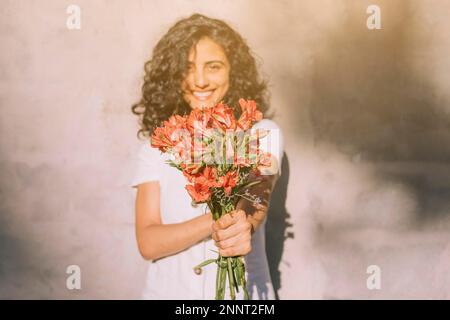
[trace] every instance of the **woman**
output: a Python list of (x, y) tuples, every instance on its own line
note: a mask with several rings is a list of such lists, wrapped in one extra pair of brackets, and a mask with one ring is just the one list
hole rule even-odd
[(174, 114), (185, 115), (195, 108), (210, 107), (221, 101), (234, 108), (236, 117), (240, 116), (239, 98), (251, 99), (256, 101), (260, 109), (267, 118), (266, 84), (259, 80), (255, 61), (242, 37), (224, 22), (195, 13), (190, 17), (179, 21), (163, 36), (154, 49), (152, 59), (145, 64), (146, 72), (142, 89), (142, 100), (132, 107), (132, 112), (140, 117), (141, 128), (137, 134), (146, 136), (144, 142), (138, 151), (136, 172), (131, 185), (137, 189), (136, 200), (136, 237), (141, 256), (150, 261), (143, 295), (143, 299), (214, 299), (216, 270), (214, 265), (207, 266), (199, 272), (194, 272), (193, 267), (204, 260), (217, 257), (217, 251), (224, 256), (245, 255), (247, 270), (247, 285), (251, 299), (275, 299), (265, 252), (264, 226), (270, 195), (275, 181), (281, 172), (276, 164), (281, 162), (282, 148), (281, 132), (275, 122), (264, 118), (254, 126), (273, 129), (267, 138), (273, 137), (272, 132), (278, 133), (278, 144), (272, 143), (271, 151), (275, 156), (274, 166), (261, 176), (263, 181), (249, 191), (264, 200), (258, 205), (243, 200), (239, 201), (236, 210), (215, 222), (205, 204), (195, 207), (191, 206), (191, 199), (185, 189), (186, 181), (181, 173), (164, 162), (169, 157), (149, 145), (148, 139), (153, 129)]

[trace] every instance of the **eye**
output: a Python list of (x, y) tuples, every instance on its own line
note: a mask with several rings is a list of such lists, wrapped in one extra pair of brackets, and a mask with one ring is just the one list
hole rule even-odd
[(190, 64), (187, 66), (187, 70), (185, 71), (189, 72), (192, 72), (194, 69), (194, 65)]
[(221, 67), (220, 65), (216, 64), (214, 65), (210, 65), (209, 68), (210, 70), (215, 71), (219, 70)]

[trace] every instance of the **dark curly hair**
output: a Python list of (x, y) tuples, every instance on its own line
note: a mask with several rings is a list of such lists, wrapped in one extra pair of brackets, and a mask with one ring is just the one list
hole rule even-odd
[(174, 114), (184, 115), (190, 112), (190, 106), (183, 98), (181, 84), (188, 66), (188, 57), (190, 49), (203, 37), (208, 37), (223, 47), (230, 64), (230, 86), (222, 101), (233, 108), (236, 118), (240, 116), (241, 111), (237, 101), (241, 98), (255, 100), (263, 114), (265, 118), (271, 118), (268, 114), (269, 104), (269, 95), (266, 81), (260, 78), (254, 58), (249, 47), (241, 36), (223, 21), (210, 18), (200, 14), (194, 14), (189, 17), (176, 22), (160, 40), (153, 50), (152, 58), (145, 63), (145, 74), (141, 100), (132, 106), (132, 112), (140, 118), (140, 129), (137, 134), (138, 138), (142, 135), (149, 137), (155, 128)]

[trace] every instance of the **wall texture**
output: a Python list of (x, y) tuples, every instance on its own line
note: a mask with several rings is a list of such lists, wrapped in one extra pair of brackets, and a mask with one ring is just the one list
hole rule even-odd
[[(137, 121), (129, 108), (139, 97), (143, 66), (156, 42), (177, 19), (198, 12), (224, 19), (244, 36), (262, 63), (262, 70), (270, 78), (273, 108), (286, 139), (283, 174), (273, 195), (267, 230), (267, 243), (273, 280), (280, 299), (407, 298), (450, 298), (450, 92), (449, 87), (450, 1), (387, 0), (365, 1), (306, 0), (302, 1), (109, 1), (3, 0), (0, 15), (0, 107), (0, 298), (69, 298), (111, 298), (130, 299), (139, 297), (145, 273), (145, 263), (137, 251), (134, 235), (134, 191), (128, 187), (133, 171), (132, 157), (137, 147)], [(66, 267), (73, 264), (81, 266), (83, 289), (71, 291), (66, 288)], [(366, 9), (371, 3), (381, 7), (382, 30), (368, 30)], [(66, 9), (72, 3), (81, 7), (81, 30), (68, 30)], [(366, 287), (367, 269), (371, 264), (381, 267), (381, 290), (370, 290)]]

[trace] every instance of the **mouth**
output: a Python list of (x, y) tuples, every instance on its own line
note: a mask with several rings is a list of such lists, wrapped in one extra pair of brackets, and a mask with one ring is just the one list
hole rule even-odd
[(198, 100), (201, 101), (205, 101), (209, 99), (212, 95), (214, 91), (215, 90), (210, 90), (208, 91), (202, 91), (204, 92), (198, 91), (192, 91), (192, 95)]

